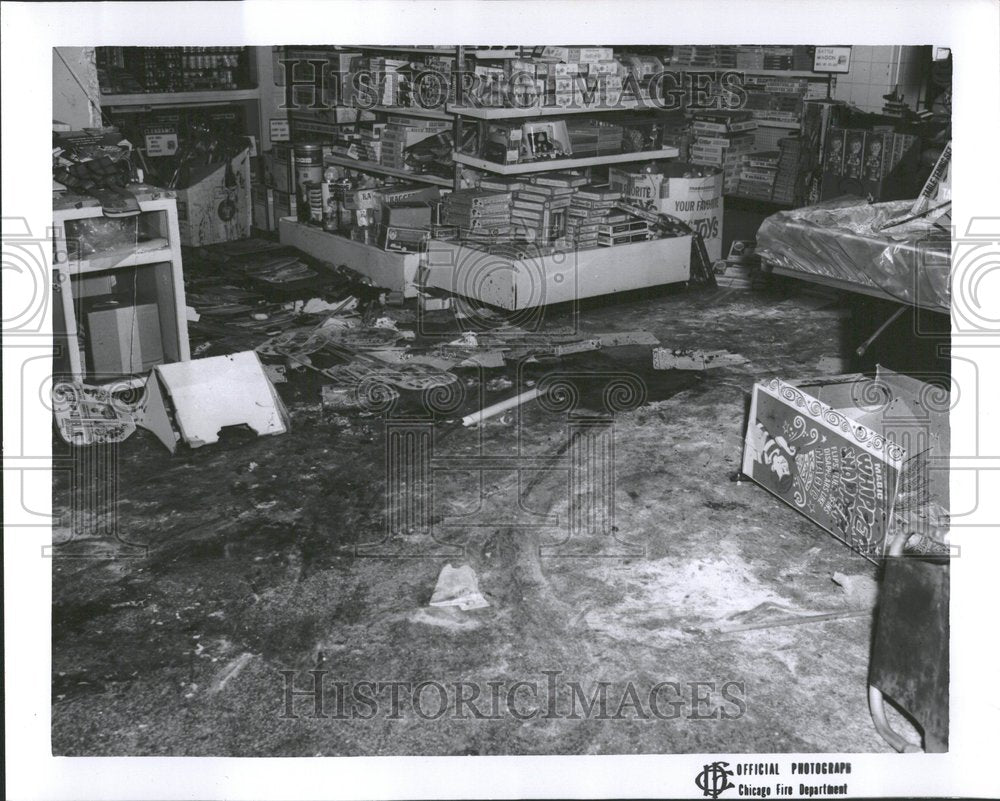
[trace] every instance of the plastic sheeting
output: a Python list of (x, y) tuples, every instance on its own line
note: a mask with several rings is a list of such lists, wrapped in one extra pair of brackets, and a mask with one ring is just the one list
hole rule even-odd
[(933, 216), (919, 219), (881, 231), (882, 225), (909, 215), (913, 200), (870, 204), (850, 197), (800, 209), (780, 212), (766, 219), (757, 233), (757, 252), (766, 261), (782, 269), (802, 274), (804, 279), (815, 276), (857, 285), (861, 291), (876, 290), (897, 301), (945, 312), (950, 308), (951, 237), (949, 233), (933, 223)]

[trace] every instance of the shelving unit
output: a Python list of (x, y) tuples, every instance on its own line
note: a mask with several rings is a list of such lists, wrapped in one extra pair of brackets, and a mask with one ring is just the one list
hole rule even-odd
[[(515, 309), (688, 280), (690, 273), (691, 239), (686, 236), (587, 249), (567, 254), (553, 254), (525, 261), (487, 253), (457, 242), (433, 240), (426, 255), (387, 253), (376, 246), (358, 242), (288, 218), (278, 221), (281, 242), (295, 246), (324, 261), (347, 264), (379, 285), (414, 295), (418, 266), (423, 266), (428, 286), (441, 288), (505, 308)], [(362, 108), (302, 109), (291, 114), (293, 141), (298, 123), (312, 132), (326, 127), (331, 135), (349, 120), (351, 110), (370, 112), (390, 120), (395, 116), (452, 121), (453, 142), (462, 142), (469, 123), (484, 125), (491, 120), (519, 120), (655, 110), (655, 105), (641, 100), (624, 100), (614, 105), (534, 106), (527, 108), (505, 108), (474, 105), (466, 101), (461, 83), (457, 83), (454, 100), (441, 109), (379, 105)], [(456, 148), (451, 152), (455, 170), (451, 180), (342, 156), (326, 155), (324, 162), (363, 172), (459, 190), (468, 171), (498, 175), (526, 175), (677, 158), (677, 147), (661, 147), (653, 150), (502, 164)], [(455, 70), (463, 71), (468, 58), (505, 59), (524, 56), (523, 48), (488, 49), (460, 46), (449, 49), (389, 46), (359, 46), (345, 49), (350, 52), (429, 54), (453, 57)], [(466, 280), (465, 265), (490, 264), (491, 278), (480, 282)], [(451, 262), (451, 267), (435, 261), (435, 256), (444, 253)], [(330, 50), (331, 62), (344, 50)], [(310, 59), (322, 58), (321, 54), (310, 52)]]
[[(159, 354), (154, 363), (166, 363), (190, 360), (179, 231), (175, 195), (171, 192), (137, 184), (132, 189), (139, 203), (140, 215), (124, 219), (123, 225), (128, 226), (135, 220), (135, 243), (106, 249), (83, 258), (69, 245), (80, 241), (77, 229), (80, 220), (104, 219), (103, 210), (96, 199), (72, 195), (57, 196), (53, 203), (53, 288), (56, 295), (54, 329), (57, 339), (65, 342), (65, 366), (75, 381), (121, 388), (142, 386), (150, 360), (142, 357), (131, 342), (129, 357), (144, 366), (118, 375), (97, 375), (80, 341), (87, 323), (83, 320), (89, 298), (117, 295), (130, 301), (134, 310), (141, 305), (155, 305), (158, 324), (154, 339), (158, 340)], [(139, 338), (135, 313), (127, 321), (131, 337)], [(127, 306), (121, 306), (121, 313), (128, 315)]]

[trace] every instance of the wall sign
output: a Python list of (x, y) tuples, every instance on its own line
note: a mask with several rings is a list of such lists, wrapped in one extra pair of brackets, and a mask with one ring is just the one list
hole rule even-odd
[(178, 136), (175, 129), (168, 127), (158, 127), (156, 128), (147, 128), (144, 133), (146, 155), (152, 157), (171, 156), (175, 155), (178, 149)]
[(290, 141), (290, 125), (288, 119), (281, 119), (273, 118), (269, 120), (270, 140), (273, 142), (279, 142)]
[(815, 50), (813, 70), (818, 72), (837, 73), (849, 73), (852, 46), (817, 46)]

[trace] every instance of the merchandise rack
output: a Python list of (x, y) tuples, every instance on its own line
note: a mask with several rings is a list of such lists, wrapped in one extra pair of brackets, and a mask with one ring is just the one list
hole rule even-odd
[[(425, 254), (388, 254), (375, 245), (354, 241), (287, 217), (278, 222), (281, 242), (297, 246), (324, 261), (348, 264), (380, 286), (388, 286), (410, 295), (417, 293), (417, 275), (423, 275), (425, 284), (507, 309), (518, 309), (689, 280), (691, 236), (683, 236), (559, 253), (523, 261), (469, 247), (459, 242), (432, 240)], [(491, 162), (476, 155), (453, 150), (454, 173), (452, 181), (436, 175), (420, 174), (341, 156), (325, 156), (325, 162), (372, 174), (459, 189), (468, 170), (501, 175), (526, 175), (570, 169), (585, 170), (593, 167), (677, 158), (679, 151), (676, 147), (661, 147), (655, 150), (505, 164)], [(389, 120), (395, 115), (452, 121), (454, 142), (462, 142), (464, 127), (473, 121), (484, 127), (488, 120), (511, 120), (660, 110), (646, 98), (625, 98), (613, 104), (563, 107), (538, 105), (523, 109), (467, 105), (460, 82), (455, 87), (455, 99), (442, 109), (380, 105), (352, 110), (378, 114)], [(345, 48), (352, 51), (445, 55), (455, 57), (455, 68), (461, 72), (469, 58), (499, 59), (523, 56), (522, 48), (485, 49), (462, 45), (450, 49), (388, 46), (360, 46)], [(300, 109), (291, 117), (294, 142), (297, 122), (308, 125), (310, 116), (317, 122), (330, 118), (329, 110)], [(489, 277), (476, 277), (485, 261), (490, 264)], [(330, 133), (341, 123), (330, 121)], [(331, 118), (341, 120), (336, 110)], [(436, 258), (444, 253), (444, 264)]]

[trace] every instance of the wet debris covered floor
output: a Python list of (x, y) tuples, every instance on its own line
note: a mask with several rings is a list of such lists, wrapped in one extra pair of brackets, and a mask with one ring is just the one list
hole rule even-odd
[[(117, 531), (116, 559), (92, 558), (92, 542), (68, 525), (53, 532), (60, 545), (53, 563), (53, 752), (66, 755), (183, 755), (570, 754), (890, 750), (873, 729), (865, 698), (872, 616), (856, 613), (805, 625), (737, 629), (749, 621), (852, 610), (857, 602), (833, 574), (864, 584), (876, 578), (875, 567), (756, 485), (738, 479), (747, 394), (756, 378), (841, 373), (847, 310), (814, 296), (720, 289), (665, 292), (589, 305), (577, 318), (555, 309), (540, 322), (542, 332), (649, 332), (668, 350), (732, 351), (742, 357), (705, 370), (654, 370), (649, 343), (488, 365), (452, 366), (453, 383), (397, 391), (353, 410), (322, 402), (338, 360), (286, 364), (287, 381), (276, 385), (290, 413), (291, 430), (279, 437), (227, 430), (217, 444), (171, 455), (144, 429), (117, 445), (117, 502), (83, 530)], [(276, 306), (254, 327), (225, 325), (226, 307), (249, 300), (227, 290), (216, 310), (192, 325), (192, 347), (199, 356), (252, 348), (299, 323)], [(442, 699), (431, 684), (415, 709), (406, 688), (398, 709), (350, 700), (360, 682), (437, 682), (453, 708), (438, 716)], [(340, 276), (339, 295), (358, 299), (352, 312), (367, 325), (413, 331), (414, 305), (384, 306)], [(470, 566), (487, 607), (430, 606), (443, 566)], [(462, 425), (463, 414), (556, 378), (557, 387), (476, 427)], [(84, 504), (84, 490), (57, 475), (53, 511), (67, 522)], [(595, 447), (614, 469), (574, 484), (569, 463)], [(418, 336), (460, 337), (453, 310), (429, 313)], [(410, 442), (425, 437), (424, 463), (397, 456), (388, 444)], [(326, 683), (324, 718), (306, 694), (316, 676)], [(613, 497), (613, 518), (586, 499), (596, 486)], [(200, 275), (193, 267), (189, 298), (198, 298)], [(500, 682), (499, 711), (491, 705), (491, 682)], [(455, 709), (458, 682), (468, 703)], [(598, 704), (585, 715), (580, 697)], [(394, 457), (407, 469), (386, 469)], [(336, 684), (350, 688), (342, 703)]]

